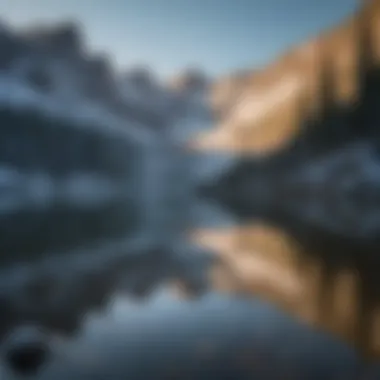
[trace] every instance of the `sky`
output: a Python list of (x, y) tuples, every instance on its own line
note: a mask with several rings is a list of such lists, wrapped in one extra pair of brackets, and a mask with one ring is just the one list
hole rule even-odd
[(109, 53), (117, 66), (121, 69), (142, 64), (147, 65), (161, 78), (168, 78), (179, 73), (188, 67), (200, 68), (213, 77), (227, 75), (236, 70), (259, 67), (272, 60), (294, 44), (302, 41), (343, 19), (355, 9), (359, 0), (0, 0), (0, 19), (12, 25), (21, 26), (74, 19), (82, 24), (91, 49)]

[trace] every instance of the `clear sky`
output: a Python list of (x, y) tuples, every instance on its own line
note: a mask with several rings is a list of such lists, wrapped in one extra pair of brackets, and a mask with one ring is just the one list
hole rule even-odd
[(30, 23), (70, 19), (75, 18), (83, 24), (91, 46), (112, 54), (118, 65), (125, 66), (140, 64), (148, 64), (161, 76), (166, 77), (174, 74), (189, 66), (202, 68), (211, 75), (223, 75), (235, 70), (259, 66), (270, 60), (293, 44), (301, 41), (342, 19), (356, 7), (358, 0), (0, 0), (0, 17), (14, 25), (24, 25)]

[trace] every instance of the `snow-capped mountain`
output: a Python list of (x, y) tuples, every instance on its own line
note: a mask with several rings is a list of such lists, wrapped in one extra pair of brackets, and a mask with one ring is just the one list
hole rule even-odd
[[(14, 31), (4, 25), (0, 28), (0, 46), (2, 53), (0, 64), (0, 74), (1, 102), (14, 106), (27, 105), (44, 108), (45, 112), (61, 113), (67, 116), (88, 119), (93, 122), (101, 117), (117, 119), (121, 125), (128, 123), (128, 130), (138, 129), (140, 134), (147, 128), (160, 131), (169, 129), (177, 134), (183, 123), (198, 124), (197, 121), (203, 121), (203, 127), (212, 120), (201, 94), (170, 88), (159, 82), (149, 70), (143, 67), (132, 69), (124, 73), (117, 73), (107, 56), (91, 54), (86, 47), (81, 31), (73, 23), (64, 23), (58, 26)], [(182, 128), (188, 130), (189, 126)], [(194, 119), (193, 123), (188, 120)]]
[[(182, 177), (190, 173), (181, 144), (197, 124), (209, 125), (211, 120), (205, 104), (195, 101), (194, 95), (167, 87), (155, 80), (151, 73), (141, 68), (122, 73), (116, 72), (107, 56), (95, 55), (88, 50), (81, 32), (75, 24), (68, 23), (57, 26), (19, 30), (3, 25), (0, 29), (0, 225), (0, 246), (3, 253), (0, 265), (1, 281), (0, 300), (6, 303), (0, 327), (0, 339), (13, 326), (32, 320), (49, 328), (73, 332), (86, 311), (100, 304), (118, 288), (140, 294), (159, 283), (174, 277), (189, 279), (202, 271), (190, 269), (185, 244), (178, 253), (178, 239), (174, 236), (175, 244), (170, 240), (172, 223), (167, 226), (166, 201), (188, 192), (187, 183), (174, 182), (172, 174), (180, 169)], [(194, 258), (195, 266), (206, 267), (205, 260)]]

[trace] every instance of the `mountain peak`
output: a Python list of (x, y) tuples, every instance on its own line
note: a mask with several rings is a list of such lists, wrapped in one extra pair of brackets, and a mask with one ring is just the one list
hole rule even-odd
[(192, 93), (194, 92), (203, 91), (207, 89), (210, 83), (210, 81), (206, 74), (200, 69), (190, 68), (171, 79), (169, 86), (175, 90), (183, 92), (188, 92)]
[(66, 21), (57, 25), (51, 26), (48, 25), (31, 27), (24, 31), (23, 36), (28, 42), (41, 45), (49, 49), (67, 52), (80, 52), (83, 48), (83, 40), (80, 28), (75, 22), (70, 21)]

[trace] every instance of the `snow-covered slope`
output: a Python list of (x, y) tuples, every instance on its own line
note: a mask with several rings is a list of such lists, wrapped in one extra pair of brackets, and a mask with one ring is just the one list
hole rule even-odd
[(215, 123), (214, 111), (212, 107), (210, 95), (211, 86), (209, 80), (205, 74), (198, 70), (190, 69), (184, 72), (173, 79), (168, 87), (172, 91), (178, 96), (182, 104), (181, 108), (182, 112), (178, 116), (173, 123), (172, 132), (173, 139), (180, 142), (187, 143), (195, 138), (199, 134), (213, 128)]

